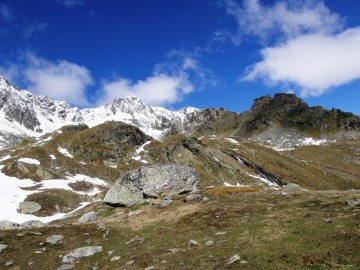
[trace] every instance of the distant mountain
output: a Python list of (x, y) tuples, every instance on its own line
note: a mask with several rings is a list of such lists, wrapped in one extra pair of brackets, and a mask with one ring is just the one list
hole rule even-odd
[(137, 126), (147, 134), (158, 139), (160, 138), (175, 125), (181, 125), (188, 113), (192, 113), (198, 110), (194, 108), (185, 108), (178, 111), (174, 112), (158, 107), (153, 108), (135, 97), (117, 98), (103, 106), (97, 108), (83, 109), (72, 107), (67, 103), (63, 101), (58, 101), (46, 96), (36, 96), (25, 90), (20, 90), (10, 84), (5, 78), (0, 76), (0, 129), (2, 132), (16, 134), (20, 136), (34, 136), (38, 137), (42, 134), (56, 130), (65, 125), (78, 124), (85, 124), (91, 127), (98, 125), (107, 121), (120, 121)]

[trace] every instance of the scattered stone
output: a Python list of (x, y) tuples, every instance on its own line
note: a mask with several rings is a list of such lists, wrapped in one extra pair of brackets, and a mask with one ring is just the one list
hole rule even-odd
[(323, 222), (327, 223), (331, 223), (332, 221), (332, 220), (328, 218), (323, 220), (325, 221)]
[(124, 215), (126, 213), (124, 212), (118, 212), (110, 216), (113, 217), (117, 217), (121, 215)]
[(353, 206), (359, 205), (358, 204), (358, 202), (354, 200), (347, 200), (346, 203), (346, 205)]
[(134, 211), (130, 211), (128, 214), (129, 218), (131, 216), (138, 215), (139, 215), (143, 212), (140, 210), (136, 210)]
[(161, 207), (165, 207), (173, 203), (173, 200), (169, 199), (170, 200), (164, 200), (159, 202), (159, 206)]
[(135, 263), (135, 260), (132, 260), (128, 262), (127, 261), (126, 265), (131, 265)]
[(248, 264), (248, 262), (243, 260), (244, 261), (240, 261), (241, 264)]
[(6, 249), (8, 246), (4, 244), (0, 244), (0, 252), (1, 254), (2, 250)]
[(120, 260), (121, 256), (115, 256), (111, 258), (111, 261), (116, 261)]
[(225, 266), (227, 266), (234, 263), (235, 262), (240, 260), (240, 256), (238, 255), (234, 255), (228, 259), (225, 264)]
[(48, 248), (45, 247), (41, 248), (37, 251), (34, 253), (39, 254), (45, 252), (47, 249)]
[(153, 266), (149, 266), (144, 269), (146, 270), (154, 270), (156, 268)]
[(287, 192), (283, 191), (281, 191), (280, 195), (285, 196), (287, 196)]
[(227, 231), (223, 231), (225, 232), (216, 232), (215, 235), (226, 235), (227, 233)]
[(117, 250), (110, 250), (112, 251), (108, 251), (108, 255), (110, 256)]
[(98, 228), (96, 229), (104, 230), (108, 229), (107, 228), (105, 224), (103, 223), (99, 223), (97, 224)]
[(39, 236), (44, 235), (40, 232), (31, 232), (31, 234)]
[(26, 235), (25, 233), (20, 233), (16, 234), (17, 236), (22, 237)]
[(281, 188), (283, 189), (282, 190), (286, 192), (297, 191), (298, 191), (302, 188), (298, 185), (299, 184), (289, 183)]
[(77, 259), (82, 257), (86, 257), (94, 255), (95, 253), (102, 252), (103, 250), (102, 246), (84, 246), (86, 247), (79, 248), (72, 251), (64, 256), (63, 255), (62, 262), (63, 263), (70, 263)]
[(126, 245), (131, 243), (133, 242), (137, 242), (138, 245), (142, 244), (145, 240), (145, 238), (141, 236), (135, 236), (135, 237), (131, 239), (125, 243)]
[(57, 270), (67, 270), (72, 269), (76, 266), (72, 264), (64, 264), (66, 265), (62, 265), (57, 268)]
[(168, 262), (166, 260), (162, 260), (161, 262), (162, 264), (166, 264)]
[(35, 202), (31, 201), (24, 201), (26, 202), (21, 202), (19, 205), (19, 212), (23, 214), (31, 214), (39, 211), (40, 209), (41, 211), (41, 205)]
[(188, 245), (191, 246), (197, 246), (198, 244), (199, 243), (194, 240), (189, 240)]
[(84, 214), (84, 215), (79, 218), (78, 222), (85, 223), (87, 223), (95, 220), (96, 218), (96, 213), (93, 211), (91, 211)]
[(209, 240), (205, 242), (205, 246), (213, 246), (214, 244), (215, 243), (211, 240)]
[(188, 195), (184, 200), (184, 202), (188, 202), (196, 200), (201, 200), (203, 199), (203, 195), (201, 194), (190, 194), (192, 195)]
[(13, 265), (13, 261), (11, 259), (9, 262), (8, 260), (5, 264), (5, 266), (8, 266)]
[(0, 221), (0, 230), (16, 229), (20, 229), (20, 224), (13, 222), (5, 220), (1, 220), (3, 221)]
[(215, 189), (215, 186), (208, 186), (206, 187), (204, 188), (206, 189)]
[(210, 199), (211, 198), (205, 197), (203, 197), (202, 201), (209, 201)]
[(110, 229), (107, 229), (105, 232), (105, 234), (103, 234), (103, 238), (106, 239), (106, 238), (109, 234), (110, 233)]
[(39, 220), (30, 220), (25, 222), (20, 225), (21, 229), (28, 228), (38, 228), (43, 227), (44, 223)]
[(53, 244), (57, 244), (61, 242), (64, 238), (64, 236), (62, 235), (52, 235), (48, 237), (47, 237), (45, 241), (45, 243)]
[(136, 204), (141, 204), (147, 201), (146, 197), (157, 198), (161, 196), (176, 195), (198, 190), (198, 184), (200, 179), (194, 168), (187, 167), (173, 164), (156, 164), (158, 165), (142, 166), (137, 169), (123, 173), (116, 182), (109, 190), (105, 196), (104, 201), (105, 203), (116, 206), (130, 206)]
[(266, 210), (271, 211), (272, 209), (272, 207), (267, 207)]

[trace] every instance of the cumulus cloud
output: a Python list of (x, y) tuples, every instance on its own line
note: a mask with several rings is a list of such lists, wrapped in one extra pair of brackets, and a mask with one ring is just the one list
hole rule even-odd
[(144, 80), (140, 80), (135, 83), (127, 79), (121, 78), (117, 78), (112, 81), (103, 81), (101, 91), (103, 96), (98, 105), (101, 105), (118, 97), (135, 96), (147, 103), (154, 106), (163, 105), (179, 102), (183, 97), (185, 95), (193, 91), (193, 87), (186, 77), (181, 76), (171, 76), (164, 74), (155, 74), (155, 75)]
[(263, 60), (248, 68), (245, 76), (240, 79), (244, 81), (251, 81), (257, 78), (261, 78), (271, 83), (291, 83), (300, 88), (301, 95), (305, 97), (310, 95), (317, 96), (322, 94), (329, 89), (352, 81), (360, 78), (360, 56), (359, 52), (360, 44), (360, 27), (356, 28), (350, 29), (332, 36), (324, 35), (302, 35), (283, 44), (273, 47), (267, 47), (261, 51)]
[[(225, 3), (226, 11), (236, 19), (238, 26), (238, 31), (230, 36), (236, 46), (245, 35), (256, 36), (262, 42), (266, 42), (273, 37), (289, 39), (305, 33), (310, 34), (330, 34), (343, 28), (343, 23), (338, 14), (332, 12), (320, 1), (307, 0), (303, 1), (278, 1), (272, 6), (266, 6), (261, 4), (259, 0), (244, 0), (241, 6), (235, 0), (227, 0)], [(221, 35), (229, 35), (229, 32), (225, 32)]]
[(96, 105), (102, 105), (118, 97), (135, 96), (147, 103), (153, 106), (164, 106), (181, 101), (188, 94), (196, 90), (200, 90), (206, 86), (212, 86), (216, 85), (217, 81), (210, 71), (202, 67), (200, 63), (195, 57), (196, 53), (190, 53), (186, 51), (179, 51), (173, 50), (167, 56), (167, 61), (155, 65), (153, 75), (145, 79), (134, 82), (125, 78), (116, 77), (111, 80), (104, 80), (101, 84), (101, 88), (99, 92), (100, 98)]
[(58, 100), (64, 100), (74, 105), (81, 106), (89, 105), (86, 99), (85, 91), (87, 86), (92, 84), (92, 79), (90, 71), (85, 67), (64, 60), (60, 60), (54, 63), (38, 57), (32, 54), (26, 54), (27, 62), (23, 72), (23, 75), (27, 81), (27, 89), (33, 93), (39, 95), (46, 95)]
[(311, 96), (318, 96), (333, 88), (360, 78), (360, 27), (344, 29), (344, 20), (337, 14), (330, 11), (323, 2), (310, 0), (300, 1), (291, 0), (287, 1), (278, 1), (272, 6), (265, 6), (258, 0), (244, 0), (242, 6), (233, 0), (225, 0), (227, 13), (233, 16), (238, 24), (237, 32), (231, 34), (239, 39), (246, 37), (255, 37), (262, 44), (268, 44), (259, 52), (262, 60), (248, 67), (238, 81), (252, 81), (260, 79), (270, 86), (276, 85), (291, 86), (304, 97)]

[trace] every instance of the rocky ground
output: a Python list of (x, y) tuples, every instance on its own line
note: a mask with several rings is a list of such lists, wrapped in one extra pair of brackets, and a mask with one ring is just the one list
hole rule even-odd
[[(360, 265), (360, 222), (358, 201), (360, 197), (359, 191), (310, 191), (293, 189), (257, 191), (231, 187), (227, 188), (203, 190), (197, 193), (207, 198), (184, 202), (187, 195), (177, 196), (172, 204), (162, 207), (154, 201), (148, 204), (129, 208), (114, 208), (100, 202), (91, 205), (68, 218), (54, 222), (44, 227), (27, 229), (2, 231), (0, 264), (2, 269), (89, 269), (284, 269), (357, 269)], [(78, 220), (86, 213), (92, 212), (93, 216), (81, 224)]]

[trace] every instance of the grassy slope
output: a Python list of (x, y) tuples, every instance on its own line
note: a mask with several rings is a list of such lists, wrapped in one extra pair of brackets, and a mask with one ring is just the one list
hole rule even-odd
[[(15, 261), (12, 269), (56, 269), (61, 263), (60, 257), (73, 249), (88, 245), (101, 245), (104, 251), (88, 258), (83, 258), (76, 261), (76, 269), (88, 269), (96, 264), (102, 269), (142, 269), (153, 264), (156, 269), (322, 269), (355, 269), (360, 267), (360, 226), (359, 207), (351, 207), (344, 204), (347, 199), (360, 199), (360, 193), (356, 191), (347, 192), (333, 191), (311, 191), (307, 193), (292, 193), (282, 197), (278, 191), (262, 191), (260, 192), (229, 194), (224, 196), (206, 195), (212, 199), (207, 202), (184, 203), (181, 196), (172, 205), (166, 208), (149, 205), (138, 207), (143, 213), (138, 216), (128, 217), (124, 215), (115, 218), (109, 216), (120, 210), (100, 204), (91, 206), (98, 214), (98, 222), (103, 222), (111, 232), (104, 240), (104, 230), (97, 229), (96, 223), (81, 225), (63, 221), (60, 227), (50, 227), (25, 231), (25, 236), (18, 236), (19, 231), (3, 231), (3, 242), (10, 247), (1, 253), (0, 262), (2, 266), (9, 260)], [(46, 244), (47, 250), (40, 254), (35, 254), (46, 237), (52, 234), (61, 234), (65, 236), (63, 243), (53, 246)], [(237, 262), (227, 267), (224, 266), (226, 259), (237, 253), (245, 263)], [(191, 239), (198, 241), (198, 246), (190, 247), (187, 242)], [(121, 260), (114, 262), (110, 261), (112, 256), (121, 256)], [(204, 245), (207, 240), (212, 240), (215, 244), (209, 247)], [(144, 241), (135, 241), (125, 244), (130, 240), (136, 236)], [(33, 235), (34, 230), (42, 232), (41, 236)], [(227, 231), (226, 235), (215, 235), (215, 233)], [(111, 256), (106, 253), (111, 250), (116, 250)], [(136, 262), (132, 265), (125, 264), (132, 260)], [(331, 223), (326, 223), (323, 219), (331, 219)], [(79, 218), (80, 212), (73, 220)]]

